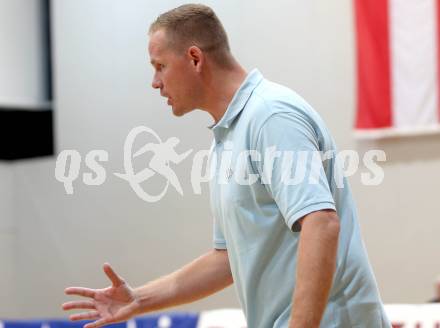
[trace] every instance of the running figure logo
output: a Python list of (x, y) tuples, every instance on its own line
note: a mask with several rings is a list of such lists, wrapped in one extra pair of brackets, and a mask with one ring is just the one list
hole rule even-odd
[[(164, 196), (170, 183), (180, 195), (183, 195), (183, 190), (175, 172), (169, 167), (169, 162), (178, 164), (184, 160), (194, 149), (191, 149), (182, 154), (178, 155), (174, 149), (180, 141), (177, 137), (171, 137), (164, 142), (160, 138), (153, 129), (143, 126), (139, 126), (132, 129), (125, 140), (124, 147), (124, 165), (125, 173), (113, 173), (118, 177), (127, 181), (138, 196), (142, 199), (148, 202), (154, 202), (158, 201)], [(140, 184), (155, 175), (157, 173), (166, 179), (166, 184), (162, 191), (156, 195), (150, 195), (143, 190)], [(148, 167), (135, 174), (133, 167), (132, 159), (137, 157), (147, 152), (152, 152), (153, 156), (150, 160)], [(133, 144), (136, 138), (141, 133), (146, 133), (151, 135), (156, 139), (157, 143), (148, 143), (133, 154)]]

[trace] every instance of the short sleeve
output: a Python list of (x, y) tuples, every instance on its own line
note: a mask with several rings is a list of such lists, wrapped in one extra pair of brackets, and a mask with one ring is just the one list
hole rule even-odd
[(226, 241), (223, 234), (222, 230), (216, 218), (214, 216), (213, 233), (213, 247), (216, 249), (227, 249), (226, 245)]
[(313, 127), (311, 119), (304, 114), (295, 112), (275, 113), (266, 120), (258, 134), (256, 148), (262, 156), (260, 161), (256, 163), (262, 182), (275, 201), (289, 228), (296, 232), (300, 230), (299, 224), (295, 224), (299, 219), (312, 212), (327, 209), (335, 209), (334, 199), (331, 193), (321, 158), (318, 135)]

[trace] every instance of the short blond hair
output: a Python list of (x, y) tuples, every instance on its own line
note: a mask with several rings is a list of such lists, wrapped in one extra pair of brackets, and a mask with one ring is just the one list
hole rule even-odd
[(159, 30), (163, 29), (168, 37), (170, 48), (178, 52), (183, 51), (193, 45), (199, 47), (203, 52), (208, 52), (216, 63), (222, 66), (229, 66), (231, 62), (231, 54), (227, 35), (222, 24), (212, 9), (206, 5), (198, 4), (185, 4), (162, 14), (152, 23), (149, 29), (149, 35)]

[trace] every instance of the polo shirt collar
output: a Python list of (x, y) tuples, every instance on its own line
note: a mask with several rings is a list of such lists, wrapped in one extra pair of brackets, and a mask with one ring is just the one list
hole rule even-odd
[(208, 127), (209, 129), (214, 130), (218, 128), (228, 128), (234, 120), (241, 112), (245, 106), (249, 98), (253, 91), (263, 78), (262, 75), (258, 69), (253, 69), (248, 75), (234, 95), (224, 114), (218, 122)]

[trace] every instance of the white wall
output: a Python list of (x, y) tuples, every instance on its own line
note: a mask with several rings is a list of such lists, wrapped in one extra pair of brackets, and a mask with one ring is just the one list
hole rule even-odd
[(15, 273), (15, 264), (16, 238), (15, 224), (13, 217), (13, 195), (14, 187), (12, 166), (5, 163), (0, 163), (0, 257), (1, 261), (0, 270), (0, 290), (2, 291), (0, 297), (0, 316), (5, 315), (9, 315), (13, 316), (17, 314), (17, 306), (15, 296), (15, 288), (16, 284)]
[[(152, 204), (140, 200), (125, 182), (110, 174), (122, 171), (123, 144), (129, 130), (134, 126), (145, 125), (153, 129), (164, 139), (174, 135), (182, 141), (177, 150), (208, 149), (211, 139), (210, 131), (206, 128), (211, 122), (207, 115), (197, 112), (175, 119), (159, 94), (150, 87), (152, 72), (146, 50), (148, 24), (160, 13), (181, 3), (177, 1), (158, 2), (134, 0), (79, 0), (74, 1), (53, 1), (56, 116), (58, 150), (76, 149), (84, 156), (90, 149), (106, 149), (109, 153), (109, 162), (105, 164), (108, 175), (106, 182), (98, 187), (85, 186), (79, 179), (74, 183), (74, 195), (66, 195), (63, 186), (54, 179), (55, 160), (51, 158), (16, 163), (13, 168), (15, 190), (13, 204), (16, 231), (15, 264), (17, 293), (9, 299), (0, 298), (0, 316), (18, 315), (24, 317), (65, 315), (59, 310), (59, 304), (67, 299), (61, 292), (68, 285), (105, 286), (107, 282), (101, 270), (101, 264), (108, 260), (133, 285), (138, 285), (178, 267), (208, 249), (211, 244), (211, 219), (206, 185), (202, 195), (193, 195), (189, 181), (190, 159), (175, 168), (186, 194), (182, 197), (172, 188), (160, 202)], [(340, 149), (359, 149), (382, 148), (388, 153), (384, 184), (378, 187), (361, 186), (359, 173), (351, 178), (353, 192), (358, 205), (365, 240), (384, 300), (388, 302), (422, 302), (431, 296), (433, 279), (440, 271), (437, 261), (440, 248), (437, 237), (440, 226), (435, 206), (439, 196), (434, 187), (440, 180), (439, 136), (372, 143), (356, 143), (351, 132), (355, 102), (354, 40), (351, 1), (254, 1), (206, 1), (217, 11), (229, 34), (233, 51), (247, 69), (258, 67), (267, 78), (285, 84), (298, 91), (321, 113), (332, 131)], [(184, 308), (195, 310), (238, 305), (232, 287), (224, 293)], [(6, 302), (17, 304), (17, 312), (3, 310)], [(160, 188), (163, 181), (159, 179), (151, 181), (151, 188)]]

